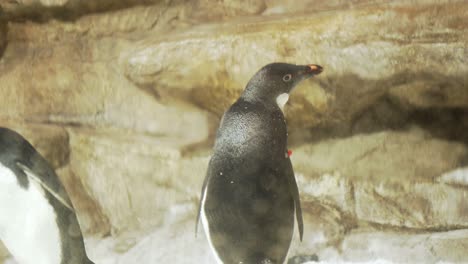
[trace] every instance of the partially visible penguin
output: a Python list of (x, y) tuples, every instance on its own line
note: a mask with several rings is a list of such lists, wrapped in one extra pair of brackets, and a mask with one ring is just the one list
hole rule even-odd
[(286, 258), (292, 237), (295, 212), (301, 241), (303, 233), (303, 222), (298, 190), (287, 146), (287, 128), (282, 110), (289, 97), (290, 93), (298, 83), (321, 72), (323, 67), (316, 65), (295, 65), (283, 63), (273, 63), (263, 67), (251, 78), (241, 96), (227, 111), (224, 115), (217, 133), (214, 149), (203, 185), (197, 219), (197, 228), (200, 216), (208, 241), (218, 263), (233, 264), (265, 264), (269, 263), (282, 264)]
[(63, 187), (54, 171), (44, 158), (36, 151), (30, 143), (17, 133), (7, 128), (0, 128), (0, 238), (17, 262), (21, 264), (94, 264), (86, 255), (82, 234), (72, 205)]

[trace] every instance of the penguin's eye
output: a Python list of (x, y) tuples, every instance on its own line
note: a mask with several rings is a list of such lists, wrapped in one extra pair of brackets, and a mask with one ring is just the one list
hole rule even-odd
[(283, 76), (283, 80), (284, 82), (288, 82), (292, 79), (292, 75), (291, 74), (287, 74)]

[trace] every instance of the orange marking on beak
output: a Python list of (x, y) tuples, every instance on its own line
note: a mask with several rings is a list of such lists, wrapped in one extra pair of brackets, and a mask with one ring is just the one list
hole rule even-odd
[(319, 69), (318, 68), (316, 65), (310, 65), (308, 66), (312, 69), (311, 70), (315, 71)]
[(323, 67), (319, 65), (313, 64), (309, 64), (311, 65), (307, 65), (313, 73), (318, 74), (322, 72), (323, 71)]

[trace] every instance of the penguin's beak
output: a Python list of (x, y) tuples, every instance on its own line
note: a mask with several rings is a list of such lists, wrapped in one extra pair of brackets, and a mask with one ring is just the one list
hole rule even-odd
[(319, 65), (314, 64), (310, 64), (306, 66), (306, 72), (307, 74), (316, 75), (320, 74), (323, 70), (323, 67)]
[(307, 65), (300, 65), (298, 80), (296, 81), (300, 82), (300, 81), (308, 79), (314, 76), (319, 74), (323, 71), (323, 67), (319, 65), (315, 64), (309, 64)]

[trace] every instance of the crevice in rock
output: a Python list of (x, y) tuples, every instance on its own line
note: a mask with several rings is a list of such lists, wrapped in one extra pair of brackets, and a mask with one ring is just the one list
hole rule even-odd
[[(83, 121), (77, 121), (79, 120), (74, 121), (71, 119), (74, 119), (69, 116), (65, 117), (66, 116), (62, 116), (54, 120), (49, 116), (38, 116), (35, 118), (26, 118), (25, 117), (24, 122), (31, 124), (35, 124), (52, 125), (64, 127), (83, 128), (87, 128), (85, 127), (91, 128), (96, 127)], [(66, 121), (64, 120), (69, 119)]]
[[(379, 80), (365, 80), (354, 75), (348, 75), (340, 77), (332, 77), (320, 81), (322, 87), (336, 94), (336, 99), (326, 119), (314, 128), (298, 130), (291, 129), (292, 135), (290, 140), (291, 144), (299, 145), (305, 142), (315, 142), (331, 138), (344, 138), (359, 134), (368, 134), (388, 130), (403, 131), (415, 126), (425, 129), (434, 137), (449, 141), (457, 141), (468, 145), (468, 105), (464, 99), (468, 100), (468, 93), (465, 92), (467, 80), (466, 76), (445, 76), (440, 74), (423, 72), (421, 73), (408, 73), (396, 74), (390, 78)], [(361, 95), (353, 91), (353, 86), (366, 93)], [(468, 165), (468, 157), (460, 161), (460, 165)], [(350, 100), (359, 100), (359, 102), (350, 102)]]
[(162, 16), (168, 11), (171, 6), (172, 2), (173, 1), (169, 0), (164, 8), (161, 12), (159, 16), (157, 16), (157, 17), (152, 24), (151, 24), (149, 28), (152, 29), (158, 25), (159, 21), (160, 21)]
[[(426, 109), (416, 109), (410, 113), (410, 119), (416, 124), (430, 132), (435, 137), (444, 139), (450, 141), (459, 141), (468, 144), (468, 108), (447, 108), (433, 107)], [(468, 157), (467, 157), (460, 161), (460, 165), (468, 165)]]
[[(341, 207), (333, 202), (328, 201), (320, 199), (316, 197), (308, 197), (308, 199), (304, 201), (301, 201), (302, 206), (304, 207), (303, 210), (304, 213), (311, 213), (309, 209), (317, 206), (328, 210), (328, 211), (332, 211), (336, 213), (336, 218), (340, 223), (343, 228), (343, 233), (346, 234), (350, 232), (354, 229), (359, 227), (359, 220), (353, 212), (348, 212), (344, 211)], [(311, 214), (314, 215), (316, 214)]]
[(96, 13), (101, 13), (120, 10), (136, 6), (147, 6), (152, 5), (158, 2), (157, 0), (106, 0), (92, 1), (70, 0), (62, 6), (45, 6), (38, 2), (28, 5), (19, 5), (15, 8), (11, 8), (3, 13), (3, 18), (8, 21), (19, 22), (31, 21), (40, 23), (44, 23), (50, 20), (55, 19), (63, 21), (74, 21), (85, 15)]
[(7, 34), (8, 36), (8, 24), (6, 20), (2, 19), (2, 18), (4, 15), (4, 13), (1, 7), (0, 8), (0, 59), (2, 58), (5, 51), (7, 47), (8, 41)]
[[(70, 164), (71, 150), (72, 152), (70, 141), (70, 135), (68, 131), (64, 128), (62, 128), (65, 133), (66, 139), (65, 137), (67, 151), (63, 160), (63, 164), (58, 168), (62, 168), (69, 165)], [(57, 167), (56, 169), (58, 169)]]
[[(346, 181), (349, 188), (348, 192), (346, 194), (346, 201), (348, 201), (351, 209), (352, 214), (356, 215), (356, 198), (355, 185), (352, 180), (347, 180), (349, 181)], [(355, 225), (357, 225), (356, 223)]]
[[(441, 109), (437, 115), (430, 114), (435, 118), (439, 118), (451, 111), (458, 116), (451, 119), (461, 119), (459, 112), (464, 112), (464, 98), (468, 99), (468, 93), (462, 92), (468, 80), (466, 75), (445, 75), (438, 73), (421, 72), (417, 73), (408, 71), (399, 73), (383, 79), (365, 79), (356, 74), (349, 74), (338, 76), (329, 76), (323, 79), (319, 78), (315, 80), (322, 88), (334, 95), (336, 99), (332, 100), (325, 112), (321, 112), (309, 102), (297, 98), (291, 100), (291, 106), (299, 104), (298, 112), (287, 108), (286, 114), (290, 135), (290, 143), (296, 145), (311, 141), (334, 137), (347, 137), (355, 134), (375, 132), (388, 129), (395, 130), (405, 129), (411, 125), (424, 125), (424, 113), (428, 111), (432, 112), (436, 109)], [(225, 74), (217, 73), (217, 79), (208, 84), (187, 89), (172, 89), (162, 86), (156, 80), (144, 85), (138, 83), (137, 86), (161, 102), (175, 100), (188, 102), (219, 117), (239, 95), (242, 89)], [(468, 137), (459, 134), (455, 140), (468, 142)], [(460, 96), (452, 94), (459, 92)], [(312, 113), (303, 113), (310, 110)], [(218, 102), (213, 104), (208, 102)]]
[(373, 222), (369, 221), (359, 220), (358, 224), (360, 228), (363, 227), (369, 227), (379, 231), (397, 232), (409, 234), (422, 234), (442, 232), (446, 232), (458, 230), (463, 230), (468, 229), (468, 225), (452, 225), (436, 226), (421, 228), (414, 228), (403, 226), (398, 226)]
[[(385, 96), (380, 100), (376, 101), (373, 105), (366, 109), (359, 115), (351, 120), (336, 124), (321, 126), (310, 130), (310, 141), (314, 142), (324, 140), (330, 138), (343, 138), (352, 136), (358, 134), (369, 134), (387, 130), (401, 131), (409, 129), (412, 126), (417, 126), (426, 130), (434, 137), (449, 141), (457, 141), (468, 145), (468, 108), (457, 107), (453, 108), (432, 107), (423, 109), (402, 109), (390, 107), (388, 110), (381, 110), (393, 104), (388, 103), (390, 99)], [(460, 162), (460, 166), (464, 166), (468, 165), (468, 157), (464, 157)]]
[(374, 187), (372, 191), (372, 196), (374, 197), (376, 201), (380, 201), (382, 203), (380, 204), (385, 204), (389, 211), (390, 209), (394, 215), (395, 214), (402, 216), (400, 218), (410, 222), (414, 225), (421, 226), (423, 225), (423, 222), (416, 218), (413, 214), (411, 209), (409, 208), (405, 208), (404, 209), (403, 204), (397, 202), (393, 199), (386, 197), (378, 192)]

